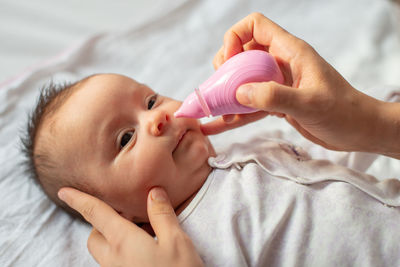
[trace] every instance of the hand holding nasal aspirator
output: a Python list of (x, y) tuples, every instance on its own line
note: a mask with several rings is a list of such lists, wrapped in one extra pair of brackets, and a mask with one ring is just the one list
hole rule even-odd
[(229, 59), (210, 77), (203, 83), (192, 93), (186, 98), (181, 106), (175, 113), (175, 117), (183, 117), (200, 118), (211, 115), (214, 116), (229, 114), (251, 113), (258, 110), (241, 105), (236, 99), (236, 91), (240, 85), (247, 83), (258, 82), (274, 81), (279, 83), (283, 83), (284, 79), (278, 65), (272, 55), (264, 51), (258, 50), (249, 50), (233, 56)]

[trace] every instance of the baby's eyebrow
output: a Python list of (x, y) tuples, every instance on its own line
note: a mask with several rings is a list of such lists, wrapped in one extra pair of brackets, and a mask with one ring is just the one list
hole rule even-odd
[[(118, 130), (124, 126), (125, 122), (125, 120), (118, 116), (112, 116), (111, 119), (103, 121), (100, 123), (98, 131), (99, 133), (97, 143), (98, 146), (102, 146), (104, 150), (108, 146), (104, 144), (109, 144), (113, 145), (117, 147), (114, 143), (117, 138)], [(135, 107), (139, 105), (143, 106), (144, 102), (143, 100), (148, 94), (153, 91), (146, 87), (147, 90), (140, 89), (136, 90), (132, 90), (122, 101), (132, 101), (132, 107)], [(132, 108), (132, 114), (136, 111)], [(110, 154), (106, 150), (105, 153)], [(118, 114), (120, 113), (115, 113)]]

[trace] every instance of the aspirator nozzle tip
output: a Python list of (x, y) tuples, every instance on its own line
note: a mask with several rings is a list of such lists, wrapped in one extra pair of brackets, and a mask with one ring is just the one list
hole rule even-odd
[(173, 115), (177, 118), (181, 117), (196, 118), (201, 118), (207, 116), (203, 110), (201, 104), (198, 99), (198, 98), (194, 91), (193, 93), (188, 96), (184, 101), (180, 107)]

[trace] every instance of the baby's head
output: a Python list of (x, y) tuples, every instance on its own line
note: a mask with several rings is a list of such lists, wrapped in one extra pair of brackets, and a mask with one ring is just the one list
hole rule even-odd
[(199, 123), (196, 119), (176, 118), (172, 115), (182, 103), (157, 94), (148, 87), (125, 76), (114, 74), (98, 74), (84, 79), (72, 85), (43, 89), (38, 105), (31, 117), (28, 127), (28, 138), (23, 139), (31, 168), (46, 194), (57, 204), (70, 211), (57, 197), (57, 192), (61, 187), (70, 186), (93, 195), (103, 200), (128, 219), (137, 223), (148, 222), (146, 208), (147, 194), (152, 187), (161, 186), (166, 190), (175, 209), (176, 209), (197, 192), (207, 177), (211, 169), (206, 160), (215, 153), (207, 137), (201, 132)]

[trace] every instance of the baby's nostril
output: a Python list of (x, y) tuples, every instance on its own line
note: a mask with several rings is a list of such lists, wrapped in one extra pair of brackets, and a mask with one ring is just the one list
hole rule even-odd
[(166, 121), (169, 121), (170, 119), (168, 114), (166, 114)]
[(163, 126), (162, 123), (159, 123), (157, 127), (159, 131), (161, 131)]

